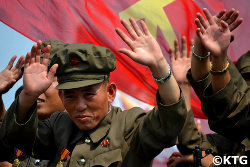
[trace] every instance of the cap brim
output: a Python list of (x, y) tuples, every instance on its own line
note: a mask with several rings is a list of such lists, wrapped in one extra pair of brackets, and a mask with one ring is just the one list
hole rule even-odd
[(72, 89), (77, 88), (84, 87), (96, 84), (103, 82), (104, 79), (99, 79), (101, 80), (86, 80), (80, 81), (68, 82), (60, 84), (58, 84), (56, 88), (59, 89)]

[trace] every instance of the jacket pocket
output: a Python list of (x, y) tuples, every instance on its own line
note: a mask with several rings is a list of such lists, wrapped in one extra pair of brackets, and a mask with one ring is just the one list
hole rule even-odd
[(109, 151), (98, 155), (94, 158), (91, 160), (90, 161), (90, 165), (91, 167), (94, 166), (101, 166), (106, 167), (113, 166), (117, 166), (118, 163), (122, 161), (121, 149), (114, 149), (116, 150)]

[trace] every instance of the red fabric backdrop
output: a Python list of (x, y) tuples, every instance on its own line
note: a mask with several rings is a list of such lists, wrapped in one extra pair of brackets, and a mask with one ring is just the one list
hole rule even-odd
[[(235, 42), (230, 48), (230, 56), (234, 62), (241, 55), (248, 50), (247, 44), (250, 40), (249, 32), (246, 27), (249, 25), (247, 7), (250, 3), (245, 0), (240, 0), (236, 1), (232, 0), (202, 0), (198, 1), (188, 0), (158, 0), (153, 2), (148, 0), (125, 0), (121, 1), (113, 0), (35, 0), (16, 1), (4, 0), (0, 0), (0, 20), (7, 25), (34, 41), (41, 40), (57, 39), (69, 43), (90, 43), (105, 46), (109, 48), (116, 54), (117, 62), (117, 70), (111, 74), (111, 80), (117, 83), (119, 89), (136, 98), (151, 105), (155, 105), (155, 95), (157, 87), (151, 76), (150, 71), (146, 68), (135, 63), (125, 56), (117, 52), (117, 48), (127, 47), (116, 34), (114, 30), (115, 27), (123, 28), (120, 23), (120, 18), (127, 19), (132, 16), (137, 20), (144, 19), (152, 33), (160, 44), (167, 60), (169, 60), (168, 50), (169, 46), (173, 46), (173, 40), (176, 38), (180, 39), (183, 34), (188, 38), (195, 38), (195, 28), (194, 20), (196, 16), (196, 12), (199, 12), (201, 8), (206, 7), (214, 12), (220, 11), (224, 7), (228, 9), (232, 7), (239, 9), (244, 20), (243, 25), (235, 33)], [(200, 104), (198, 98), (192, 92), (192, 105), (194, 113), (196, 117), (205, 118), (200, 109)]]

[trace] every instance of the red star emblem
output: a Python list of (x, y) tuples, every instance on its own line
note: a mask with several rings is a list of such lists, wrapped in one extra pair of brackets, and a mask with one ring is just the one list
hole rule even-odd
[(71, 60), (71, 65), (74, 66), (78, 66), (79, 61), (75, 58), (74, 58), (72, 59)]
[(45, 45), (44, 48), (40, 51), (43, 53), (45, 53)]

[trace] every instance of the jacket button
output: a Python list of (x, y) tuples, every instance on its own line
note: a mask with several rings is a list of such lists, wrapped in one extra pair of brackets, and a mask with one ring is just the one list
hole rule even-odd
[(82, 165), (83, 165), (87, 162), (86, 161), (83, 157), (82, 160), (81, 158), (79, 164)]
[(85, 141), (85, 143), (89, 144), (91, 141), (89, 138), (86, 138)]
[(40, 164), (40, 159), (35, 159), (34, 161), (34, 165), (37, 166), (41, 165)]

